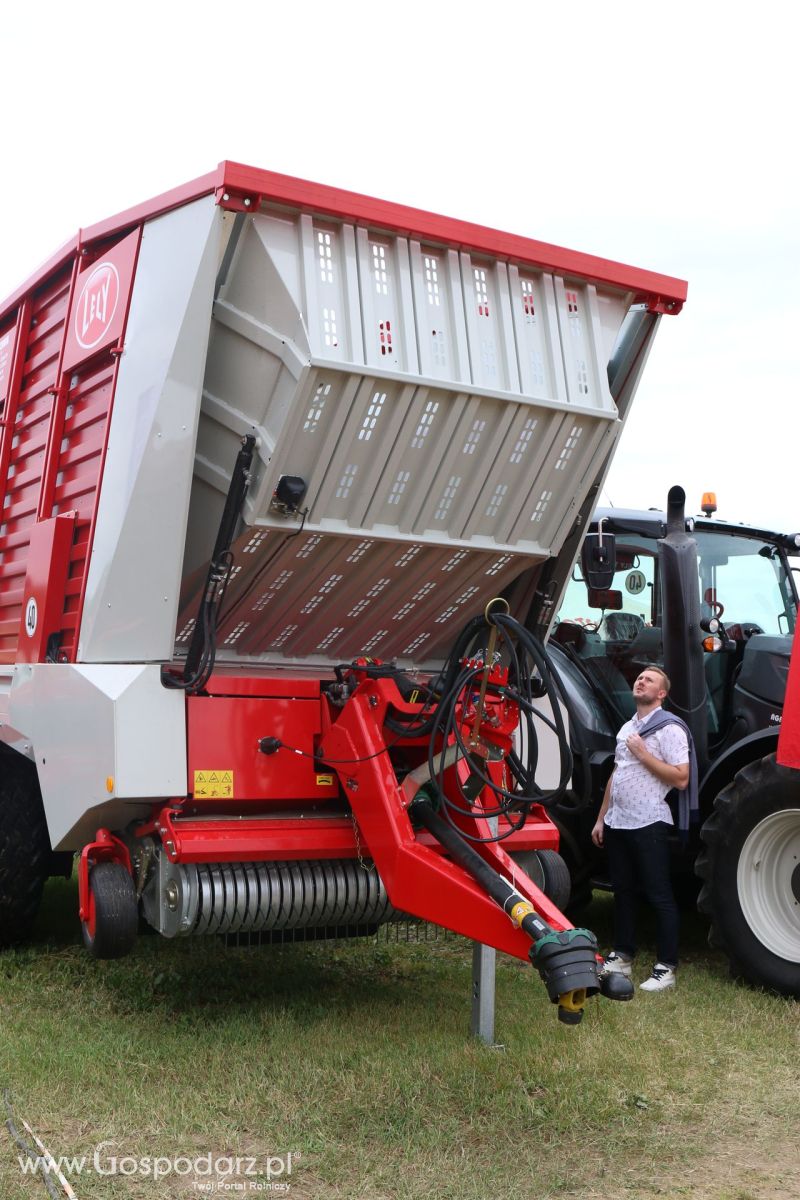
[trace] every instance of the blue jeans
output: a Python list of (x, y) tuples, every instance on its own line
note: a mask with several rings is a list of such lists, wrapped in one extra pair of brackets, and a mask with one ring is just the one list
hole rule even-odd
[(671, 884), (668, 834), (671, 827), (662, 821), (637, 829), (616, 829), (604, 826), (604, 840), (615, 901), (614, 924), (614, 950), (633, 958), (636, 952), (636, 921), (639, 891), (645, 898), (655, 911), (657, 922), (657, 960), (665, 965), (676, 967), (678, 962), (679, 915)]

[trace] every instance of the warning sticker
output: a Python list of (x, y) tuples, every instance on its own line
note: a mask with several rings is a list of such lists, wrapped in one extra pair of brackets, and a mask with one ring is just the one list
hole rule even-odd
[(331, 774), (316, 774), (316, 784), (320, 787), (329, 787), (334, 785), (334, 776)]
[(229, 798), (234, 797), (234, 770), (207, 770), (194, 770), (194, 799), (205, 798), (210, 799)]

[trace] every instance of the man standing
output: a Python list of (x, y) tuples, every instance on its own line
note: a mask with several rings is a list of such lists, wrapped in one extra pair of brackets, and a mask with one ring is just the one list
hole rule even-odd
[(690, 754), (687, 733), (681, 721), (663, 712), (661, 706), (671, 687), (667, 675), (657, 667), (649, 667), (640, 673), (632, 688), (637, 714), (623, 726), (617, 737), (614, 769), (607, 785), (598, 818), (592, 832), (593, 843), (606, 848), (615, 901), (614, 948), (603, 964), (606, 973), (621, 973), (630, 979), (636, 947), (637, 890), (641, 890), (657, 914), (657, 960), (649, 979), (639, 986), (646, 991), (660, 991), (675, 986), (678, 961), (678, 910), (671, 885), (668, 835), (673, 819), (665, 798), (672, 789), (686, 790), (690, 777)]

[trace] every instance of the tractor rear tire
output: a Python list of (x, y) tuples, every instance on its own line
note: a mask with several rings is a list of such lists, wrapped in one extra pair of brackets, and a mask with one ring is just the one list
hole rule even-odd
[(800, 772), (779, 765), (772, 755), (745, 766), (717, 796), (713, 811), (701, 830), (702, 848), (695, 865), (702, 882), (697, 908), (711, 918), (709, 943), (728, 955), (732, 973), (753, 985), (800, 999)]
[(44, 883), (48, 879), (51, 853), (48, 831), (35, 769), (26, 759), (3, 754), (0, 758), (0, 948), (19, 943), (26, 938), (39, 909)]
[(89, 916), (82, 923), (83, 940), (87, 949), (93, 957), (100, 959), (113, 959), (123, 957), (133, 949), (138, 932), (138, 903), (132, 877), (123, 864), (112, 862), (101, 862), (92, 868), (89, 877)]
[(570, 902), (571, 888), (570, 872), (565, 861), (556, 851), (545, 849), (537, 851), (524, 851), (510, 855), (514, 860), (556, 907), (563, 912)]

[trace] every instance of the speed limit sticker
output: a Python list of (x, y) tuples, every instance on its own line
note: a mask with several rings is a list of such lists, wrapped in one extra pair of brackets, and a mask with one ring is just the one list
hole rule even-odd
[(637, 595), (644, 591), (646, 584), (646, 578), (643, 572), (639, 570), (632, 570), (626, 578), (625, 585), (628, 592), (633, 595)]
[(38, 610), (35, 598), (32, 597), (28, 600), (25, 612), (25, 629), (28, 637), (32, 638), (36, 630), (38, 618)]

